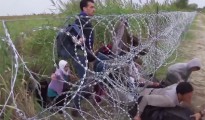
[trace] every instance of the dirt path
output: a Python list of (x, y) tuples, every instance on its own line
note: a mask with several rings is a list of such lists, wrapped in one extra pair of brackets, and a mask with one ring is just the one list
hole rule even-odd
[(193, 36), (194, 40), (184, 41), (185, 44), (182, 45), (182, 51), (187, 57), (188, 55), (189, 60), (196, 57), (201, 59), (202, 65), (202, 69), (198, 72), (193, 72), (191, 76), (191, 81), (193, 84), (195, 90), (194, 94), (193, 103), (195, 107), (196, 105), (198, 109), (200, 106), (205, 105), (205, 21), (205, 15), (201, 14), (199, 14), (196, 19), (194, 23), (192, 23), (196, 25), (197, 26), (193, 28), (188, 31), (191, 32), (194, 37)]

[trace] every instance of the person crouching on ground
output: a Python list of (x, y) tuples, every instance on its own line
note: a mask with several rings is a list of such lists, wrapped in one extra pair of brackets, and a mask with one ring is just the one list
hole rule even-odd
[(201, 69), (201, 63), (200, 59), (196, 58), (193, 59), (186, 63), (177, 63), (172, 65), (168, 67), (168, 71), (166, 77), (166, 81), (164, 81), (164, 84), (168, 86), (169, 85), (170, 85), (180, 82), (184, 82), (188, 81), (189, 77), (193, 71), (197, 71)]
[(56, 69), (55, 74), (54, 72), (51, 76), (51, 82), (50, 82), (48, 87), (47, 96), (48, 96), (50, 100), (55, 100), (53, 99), (57, 98), (55, 104), (56, 102), (56, 106), (63, 106), (63, 102), (62, 99), (64, 99), (65, 95), (62, 95), (62, 92), (66, 91), (66, 89), (68, 90), (69, 88), (65, 88), (68, 83), (65, 83), (69, 81), (69, 77), (73, 75), (70, 74), (70, 71), (67, 61), (63, 60), (60, 60), (59, 64), (59, 68)]

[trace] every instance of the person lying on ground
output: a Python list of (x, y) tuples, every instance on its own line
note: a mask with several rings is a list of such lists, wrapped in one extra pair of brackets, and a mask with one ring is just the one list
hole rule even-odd
[[(134, 120), (141, 120), (140, 116), (143, 112), (146, 106), (151, 105), (149, 106), (162, 107), (173, 107), (180, 106), (181, 103), (190, 104), (191, 104), (193, 94), (193, 90), (194, 90), (192, 86), (189, 82), (181, 82), (177, 84), (174, 84), (165, 88), (155, 89), (148, 89), (142, 93), (140, 94), (143, 95), (141, 100), (139, 104), (139, 112), (135, 114)], [(196, 120), (199, 120), (204, 114), (204, 112), (200, 112), (190, 116), (196, 118)]]
[(193, 59), (186, 63), (177, 63), (172, 65), (168, 67), (167, 75), (166, 76), (166, 81), (165, 79), (164, 84), (168, 86), (169, 85), (171, 85), (179, 82), (186, 81), (184, 82), (188, 81), (188, 80), (190, 76), (193, 71), (197, 71), (201, 69), (201, 63), (200, 59), (196, 58)]

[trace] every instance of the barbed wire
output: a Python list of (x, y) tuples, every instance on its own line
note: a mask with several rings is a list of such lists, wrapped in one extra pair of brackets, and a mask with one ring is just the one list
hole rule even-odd
[[(109, 120), (132, 119), (128, 111), (131, 110), (136, 103), (140, 92), (144, 90), (145, 87), (140, 87), (140, 77), (148, 80), (143, 82), (147, 86), (148, 82), (153, 79), (148, 75), (153, 74), (163, 65), (170, 64), (165, 61), (175, 52), (180, 44), (182, 36), (194, 19), (196, 15), (196, 12), (162, 12), (158, 14), (138, 14), (116, 15), (110, 15), (96, 16), (89, 18), (85, 25), (80, 22), (81, 30), (89, 23), (92, 23), (91, 33), (95, 33), (95, 42), (100, 39), (103, 44), (112, 55), (109, 59), (105, 60), (98, 58), (97, 54), (95, 54), (95, 50), (89, 50), (100, 63), (104, 65), (103, 71), (96, 71), (88, 67), (87, 52), (85, 48), (83, 48), (83, 55), (86, 59), (84, 64), (77, 58), (73, 57), (73, 60), (81, 65), (84, 69), (86, 71), (82, 79), (78, 80), (78, 84), (67, 81), (63, 81), (67, 84), (71, 86), (70, 90), (62, 93), (65, 97), (64, 106), (60, 107), (55, 104), (52, 104), (43, 109), (33, 116), (28, 116), (25, 111), (21, 110), (16, 101), (14, 90), (18, 80), (17, 76), (18, 76), (20, 69), (20, 65), (24, 68), (23, 72), (27, 72), (34, 84), (34, 88), (38, 90), (38, 94), (41, 95), (41, 86), (35, 76), (45, 77), (49, 78), (50, 75), (43, 75), (40, 73), (36, 73), (25, 64), (32, 61), (25, 61), (12, 40), (6, 24), (7, 21), (2, 21), (3, 27), (5, 32), (5, 36), (1, 37), (2, 42), (8, 45), (12, 57), (11, 62), (11, 78), (10, 82), (11, 86), (9, 93), (1, 109), (0, 116), (3, 115), (7, 107), (14, 109), (21, 119), (33, 120), (36, 119), (49, 119), (54, 116), (61, 110), (64, 118), (65, 119), (77, 119), (71, 115), (70, 111), (74, 110), (78, 111), (83, 119), (96, 119)], [(43, 30), (48, 30), (59, 31), (63, 29), (55, 26), (43, 26), (43, 27), (32, 28), (32, 32), (37, 32)], [(52, 60), (56, 65), (56, 41), (54, 38), (53, 42), (52, 53)], [(93, 90), (95, 85), (100, 85), (102, 90), (103, 88), (104, 96), (99, 95)], [(81, 17), (70, 16), (66, 23), (70, 24), (73, 23), (76, 19), (80, 21)], [(76, 108), (73, 102), (77, 95), (81, 97), (78, 99), (79, 109)], [(138, 65), (136, 62), (136, 56), (143, 61), (142, 65)], [(74, 48), (75, 55), (79, 55), (77, 44)], [(100, 98), (103, 102), (100, 104), (96, 102), (95, 97)], [(129, 68), (137, 69), (134, 74), (130, 73)], [(91, 95), (91, 97), (87, 98), (81, 93), (86, 93)], [(130, 80), (132, 75), (136, 76), (135, 77), (134, 81)], [(112, 44), (112, 49), (107, 47), (108, 44)], [(144, 50), (145, 55), (138, 55)], [(21, 36), (28, 33), (20, 32)], [(135, 40), (137, 40), (138, 44), (134, 45)], [(12, 106), (7, 102), (11, 100)], [(91, 41), (91, 35), (89, 35), (89, 41)], [(89, 42), (90, 48), (92, 44)], [(43, 97), (41, 96), (41, 100), (43, 101)], [(85, 110), (86, 106), (89, 110)], [(95, 44), (98, 48), (100, 46)], [(90, 90), (84, 90), (88, 88)]]

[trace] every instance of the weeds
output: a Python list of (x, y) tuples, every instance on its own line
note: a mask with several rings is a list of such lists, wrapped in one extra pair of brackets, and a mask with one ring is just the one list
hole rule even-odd
[[(7, 19), (7, 25), (12, 38), (14, 41), (17, 48), (24, 59), (30, 70), (37, 73), (50, 75), (54, 64), (52, 60), (53, 56), (53, 41), (56, 35), (56, 31), (52, 30), (44, 30), (33, 32), (32, 29), (37, 27), (44, 26), (63, 26), (65, 20), (60, 17), (66, 17), (70, 15), (75, 15), (80, 12), (79, 5), (79, 0), (71, 0), (66, 4), (61, 3), (64, 7), (59, 9), (62, 11), (62, 14), (57, 15), (53, 16), (54, 15), (26, 16), (20, 17), (16, 16), (10, 17), (0, 17), (0, 19)], [(96, 3), (96, 15), (119, 14), (144, 13), (156, 13), (157, 7), (158, 7), (160, 11), (169, 11), (178, 10), (175, 6), (167, 4), (148, 3), (144, 6), (133, 5), (131, 0), (106, 0), (104, 4), (101, 0), (97, 0)], [(23, 77), (24, 72), (23, 69), (20, 69), (15, 89), (15, 95), (18, 107), (25, 112), (27, 116), (32, 116), (36, 114), (40, 109), (35, 100), (33, 96), (28, 96), (26, 88), (22, 82), (22, 77), (28, 84), (29, 80), (28, 77)], [(0, 40), (0, 76), (0, 87), (1, 85), (0, 95), (1, 99), (0, 100), (1, 106), (7, 97), (10, 90), (10, 80), (11, 74), (8, 69), (11, 68), (11, 58), (8, 46)], [(96, 32), (96, 37), (95, 48), (103, 43), (104, 39), (100, 39), (105, 34), (102, 34), (105, 27), (99, 26)], [(11, 114), (15, 112), (15, 111), (11, 109), (6, 109), (4, 117), (7, 120), (17, 117), (16, 114)], [(162, 78), (165, 73), (167, 66), (160, 68), (156, 75)], [(2, 26), (0, 23), (0, 36), (4, 35)], [(177, 61), (181, 61), (185, 58), (181, 57), (178, 57)], [(170, 59), (171, 60), (175, 58), (173, 55)], [(187, 37), (190, 38), (190, 34), (187, 34)], [(21, 19), (30, 19), (28, 20), (19, 20)], [(105, 42), (109, 42), (108, 38)], [(40, 18), (47, 18), (45, 19), (38, 19)], [(146, 31), (145, 27), (143, 31)], [(21, 34), (22, 32), (27, 34)], [(12, 105), (12, 103), (9, 104)]]

